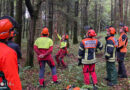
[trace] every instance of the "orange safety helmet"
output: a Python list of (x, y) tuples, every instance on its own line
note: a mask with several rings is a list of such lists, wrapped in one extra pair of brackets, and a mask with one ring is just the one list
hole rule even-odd
[(0, 17), (0, 39), (5, 39), (9, 37), (10, 31), (14, 30), (14, 28), (18, 28), (20, 26), (18, 24), (13, 17), (9, 16), (3, 16), (5, 17)]
[(9, 33), (11, 28), (13, 28), (13, 24), (11, 23), (9, 19), (1, 19), (0, 22), (0, 39), (5, 39), (9, 37)]
[(110, 28), (106, 30), (109, 32), (111, 33), (109, 34), (114, 34), (112, 35), (116, 34), (116, 31), (114, 27), (110, 27)]
[(44, 27), (46, 28), (43, 28), (41, 33), (42, 35), (45, 34), (46, 36), (46, 33), (49, 37), (49, 33), (48, 28)]
[(80, 90), (80, 87), (76, 87), (73, 85), (68, 85), (66, 88), (66, 90)]
[(125, 32), (129, 32), (129, 30), (127, 26), (125, 26), (123, 27)]
[(69, 36), (67, 35), (65, 35), (65, 39), (69, 39)]
[(96, 35), (95, 31), (92, 29), (88, 30), (88, 31), (86, 35), (90, 37), (95, 37)]

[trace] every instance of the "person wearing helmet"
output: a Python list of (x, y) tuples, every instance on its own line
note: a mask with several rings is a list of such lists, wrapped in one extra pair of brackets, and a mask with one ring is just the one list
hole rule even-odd
[(6, 43), (9, 37), (11, 30), (12, 30), (17, 26), (18, 26), (16, 22), (12, 17), (8, 16), (3, 16), (5, 17), (1, 17), (0, 20), (0, 90), (22, 90), (22, 88), (20, 80), (18, 73), (17, 57), (17, 55), (15, 51), (11, 48), (6, 45)]
[(17, 55), (17, 58), (18, 62), (17, 60), (18, 64), (18, 70), (19, 72), (20, 61), (18, 60), (22, 58), (22, 56), (21, 51), (19, 45), (14, 42), (14, 38), (16, 35), (16, 31), (11, 31), (11, 33), (7, 42), (7, 45), (16, 51)]
[(36, 40), (34, 44), (34, 49), (37, 55), (38, 60), (40, 65), (39, 77), (39, 81), (40, 87), (44, 87), (45, 85), (44, 80), (45, 82), (44, 78), (45, 66), (46, 63), (50, 66), (52, 74), (52, 78), (54, 83), (58, 83), (57, 78), (56, 70), (55, 63), (53, 59), (51, 53), (52, 55), (53, 47), (53, 43), (52, 39), (51, 39), (47, 36), (49, 36), (48, 28), (45, 27), (45, 29), (44, 27), (41, 33), (42, 37), (40, 37), (37, 39)]
[(118, 76), (121, 78), (127, 78), (126, 69), (125, 70), (124, 59), (125, 55), (127, 51), (127, 47), (128, 41), (127, 32), (129, 31), (127, 26), (123, 25), (122, 26), (120, 25), (121, 26), (120, 31), (120, 36), (118, 40), (117, 54), (117, 60), (119, 65), (118, 66)]
[(62, 38), (57, 32), (56, 30), (55, 32), (57, 36), (60, 41), (60, 49), (56, 54), (55, 58), (58, 66), (60, 66), (60, 62), (65, 68), (67, 68), (67, 64), (65, 63), (63, 59), (64, 57), (65, 56), (66, 56), (68, 51), (67, 50), (67, 41), (69, 37), (68, 35), (62, 35)]
[(78, 65), (82, 65), (83, 63), (83, 67), (84, 81), (86, 85), (89, 85), (90, 83), (89, 78), (89, 74), (91, 75), (94, 86), (95, 87), (97, 83), (97, 77), (95, 71), (95, 65), (96, 61), (95, 56), (95, 52), (96, 48), (100, 49), (100, 51), (103, 47), (102, 43), (95, 38), (94, 38), (96, 35), (95, 31), (92, 29), (90, 29), (86, 34), (87, 37), (81, 41), (79, 48), (78, 54), (78, 58), (79, 62)]
[(106, 28), (107, 32), (107, 36), (105, 38), (106, 42), (105, 49), (105, 53), (106, 65), (107, 77), (104, 79), (108, 81), (107, 85), (110, 86), (116, 85), (117, 83), (117, 72), (115, 64), (115, 58), (117, 43), (118, 45), (116, 38), (114, 36), (116, 33), (116, 31), (114, 27), (110, 27)]

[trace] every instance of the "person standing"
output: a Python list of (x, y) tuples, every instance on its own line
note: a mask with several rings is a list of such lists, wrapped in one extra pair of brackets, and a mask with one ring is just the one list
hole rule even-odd
[[(5, 90), (22, 90), (21, 82), (19, 76), (18, 71), (17, 56), (16, 52), (11, 48), (7, 46), (7, 43), (6, 43), (9, 37), (11, 31), (15, 29), (13, 28), (16, 28), (18, 25), (14, 19), (15, 18), (13, 18), (9, 16), (3, 16), (5, 17), (1, 17), (0, 20), (0, 82), (2, 86), (0, 86), (0, 89)], [(2, 88), (3, 87), (5, 88)]]
[(106, 42), (105, 49), (105, 53), (106, 65), (107, 77), (105, 79), (109, 82), (107, 84), (108, 86), (112, 86), (117, 84), (117, 72), (115, 64), (116, 54), (117, 41), (115, 37), (114, 36), (116, 33), (116, 31), (114, 27), (108, 27), (107, 29), (106, 27), (107, 33), (107, 37), (105, 37)]
[(119, 65), (118, 66), (118, 74), (120, 78), (127, 78), (126, 69), (125, 70), (124, 59), (127, 52), (127, 48), (128, 42), (127, 32), (129, 31), (127, 26), (123, 25), (121, 25), (120, 32), (120, 36), (118, 40), (117, 54), (117, 60)]
[(99, 48), (101, 50), (103, 47), (102, 43), (95, 38), (94, 38), (96, 35), (95, 31), (93, 29), (89, 29), (87, 33), (86, 34), (87, 37), (85, 39), (84, 38), (80, 44), (79, 48), (78, 57), (79, 62), (78, 65), (82, 65), (83, 63), (83, 70), (84, 78), (84, 82), (87, 86), (88, 85), (90, 84), (89, 77), (90, 79), (89, 74), (90, 74), (92, 78), (92, 83), (93, 81), (94, 88), (98, 88), (96, 86), (97, 82), (97, 78), (95, 70), (95, 65), (96, 61), (95, 54), (97, 48)]
[(55, 58), (58, 65), (59, 66), (60, 66), (60, 62), (66, 69), (67, 65), (64, 61), (63, 59), (67, 54), (68, 50), (67, 52), (67, 41), (69, 37), (68, 35), (62, 35), (62, 38), (57, 32), (56, 30), (55, 32), (57, 36), (60, 41), (60, 49), (56, 54)]
[(54, 83), (58, 83), (57, 79), (56, 68), (55, 63), (53, 59), (51, 53), (52, 55), (53, 47), (53, 43), (52, 39), (51, 39), (47, 36), (49, 36), (48, 28), (45, 27), (45, 29), (44, 27), (41, 33), (42, 37), (37, 38), (34, 44), (34, 48), (35, 52), (36, 52), (40, 67), (39, 75), (39, 79), (40, 87), (45, 87), (45, 81), (44, 83), (45, 79), (44, 80), (45, 65), (46, 63), (50, 66), (52, 74), (52, 78)]

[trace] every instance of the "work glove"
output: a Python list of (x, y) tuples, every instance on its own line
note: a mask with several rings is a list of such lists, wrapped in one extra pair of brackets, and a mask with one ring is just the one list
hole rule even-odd
[(45, 54), (41, 54), (37, 57), (42, 58), (46, 57), (45, 56)]
[(78, 66), (82, 65), (82, 59), (78, 59), (79, 63), (78, 61)]

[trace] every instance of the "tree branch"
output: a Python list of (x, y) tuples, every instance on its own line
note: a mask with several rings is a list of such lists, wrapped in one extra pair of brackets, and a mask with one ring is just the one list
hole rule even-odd
[(34, 10), (30, 1), (31, 0), (25, 0), (25, 3), (28, 9), (29, 13), (32, 19), (33, 16), (34, 18), (34, 13), (33, 15), (34, 11)]

